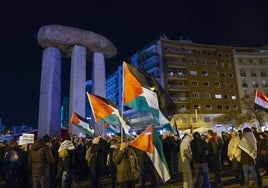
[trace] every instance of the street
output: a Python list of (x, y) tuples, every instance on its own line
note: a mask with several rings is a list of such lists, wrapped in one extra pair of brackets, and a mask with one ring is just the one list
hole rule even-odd
[[(234, 177), (231, 172), (231, 169), (227, 168), (228, 169), (221, 170), (221, 174), (222, 186), (224, 188), (231, 188), (242, 187), (237, 183), (235, 183), (235, 181)], [(181, 173), (177, 173), (174, 179), (170, 179), (169, 181), (159, 187), (163, 188), (183, 188), (182, 181), (182, 175)], [(111, 188), (111, 179), (108, 177), (106, 177), (102, 179), (100, 185), (101, 188)], [(91, 187), (90, 184), (91, 183), (87, 180), (83, 180), (85, 181), (77, 182), (79, 183), (75, 186), (72, 187), (74, 188), (78, 188)], [(263, 188), (268, 188), (268, 176), (266, 175), (267, 176), (262, 176), (263, 186)], [(212, 188), (215, 187), (213, 183), (213, 173), (210, 173), (210, 179), (212, 183)], [(150, 184), (149, 180), (146, 184), (146, 188), (150, 188)], [(251, 178), (250, 180), (250, 185), (254, 184), (253, 183), (253, 181)], [(136, 188), (139, 188), (140, 186), (139, 182), (137, 185), (136, 183)]]

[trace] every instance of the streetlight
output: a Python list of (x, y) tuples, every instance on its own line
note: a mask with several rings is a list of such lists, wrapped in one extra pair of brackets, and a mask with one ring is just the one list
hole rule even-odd
[(197, 116), (197, 110), (201, 108), (200, 107), (199, 104), (197, 107), (196, 105), (194, 109), (195, 111), (195, 115), (196, 123), (198, 123)]

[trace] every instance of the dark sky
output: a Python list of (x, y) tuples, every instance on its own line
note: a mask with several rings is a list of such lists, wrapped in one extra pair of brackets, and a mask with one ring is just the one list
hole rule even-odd
[[(107, 61), (108, 70), (114, 71), (119, 65), (140, 48), (149, 42), (159, 37), (160, 35), (165, 34), (172, 40), (178, 39), (182, 36), (190, 38), (197, 43), (227, 45), (254, 46), (261, 46), (268, 43), (268, 0), (257, 0), (253, 1), (243, 0), (204, 0), (200, 1), (188, 0), (170, 0), (160, 1), (142, 0), (130, 1), (84, 0), (47, 0), (43, 1), (35, 0), (28, 1), (6, 1), (1, 6), (0, 11), (1, 35), (0, 58), (0, 117), (3, 123), (7, 126), (24, 123), (36, 126), (38, 119), (38, 110), (42, 56), (42, 48), (37, 41), (37, 33), (41, 26), (55, 24), (75, 27), (95, 32), (105, 36), (115, 44), (118, 49), (118, 53), (116, 57), (112, 58)], [(63, 95), (68, 95), (69, 78), (68, 71), (69, 61), (64, 60), (63, 71), (68, 73), (63, 75)], [(90, 73), (90, 65), (88, 69)]]

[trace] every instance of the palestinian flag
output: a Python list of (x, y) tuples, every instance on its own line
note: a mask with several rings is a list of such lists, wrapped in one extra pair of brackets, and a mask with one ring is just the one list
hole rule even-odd
[(156, 80), (155, 81), (154, 77), (143, 71), (137, 69), (131, 65), (124, 62), (123, 65), (123, 104), (138, 111), (145, 112), (151, 112), (157, 124), (161, 125), (165, 125), (169, 123), (175, 111), (176, 106), (175, 105), (169, 96)]
[(261, 91), (257, 90), (256, 91), (254, 105), (254, 109), (258, 110), (262, 110), (266, 112), (268, 112), (268, 99)]
[(103, 121), (109, 124), (117, 126), (122, 126), (123, 129), (125, 134), (129, 134), (130, 126), (128, 125), (127, 120), (124, 116), (122, 118), (121, 113), (121, 112), (115, 104), (111, 101), (102, 97), (95, 95), (87, 93), (87, 94), (89, 101), (93, 114), (94, 118), (96, 122)]
[(169, 181), (170, 177), (168, 166), (163, 152), (162, 143), (155, 129), (151, 124), (150, 126), (148, 126), (146, 130), (134, 139), (130, 144), (132, 146), (140, 150), (145, 151), (148, 156), (152, 162), (158, 174), (162, 180), (164, 182)]
[(76, 125), (80, 130), (86, 134), (88, 134), (90, 136), (94, 136), (94, 129), (92, 129), (86, 119), (81, 116), (78, 114), (74, 112), (73, 113), (71, 119), (71, 124)]
[(109, 132), (115, 135), (119, 134), (120, 132), (121, 131), (117, 130), (117, 128), (112, 125), (110, 125), (106, 123), (104, 123), (104, 128)]

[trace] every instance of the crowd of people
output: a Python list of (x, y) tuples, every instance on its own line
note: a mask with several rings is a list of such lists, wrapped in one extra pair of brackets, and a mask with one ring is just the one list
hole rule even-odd
[[(97, 136), (93, 138), (84, 138), (73, 135), (64, 140), (58, 137), (52, 137), (48, 135), (44, 135), (41, 139), (35, 140), (33, 144), (18, 145), (16, 141), (5, 142), (0, 144), (0, 176), (1, 180), (6, 182), (7, 187), (30, 187), (55, 188), (59, 187), (66, 188), (74, 186), (82, 180), (88, 179), (91, 183), (92, 187), (101, 187), (101, 183), (100, 179), (105, 176), (109, 176), (112, 180), (112, 188), (134, 188), (138, 183), (143, 188), (149, 180), (150, 186), (156, 188), (161, 186), (162, 182), (148, 156), (145, 152), (137, 149), (133, 147), (129, 144), (133, 138), (130, 137), (112, 136), (105, 138), (102, 136)], [(170, 171), (171, 178), (175, 178), (178, 173), (183, 175), (183, 188), (204, 187), (222, 187), (221, 175), (220, 171), (227, 167), (232, 168), (235, 181), (245, 187), (249, 187), (250, 177), (254, 179), (254, 187), (262, 187), (262, 181), (261, 176), (268, 172), (268, 131), (259, 131), (253, 128), (244, 128), (243, 130), (237, 131), (232, 131), (231, 133), (223, 132), (219, 135), (211, 130), (204, 134), (197, 132), (190, 134), (185, 134), (181, 139), (179, 135), (168, 132), (158, 136), (162, 139), (163, 152)], [(212, 172), (214, 177), (209, 177)]]

